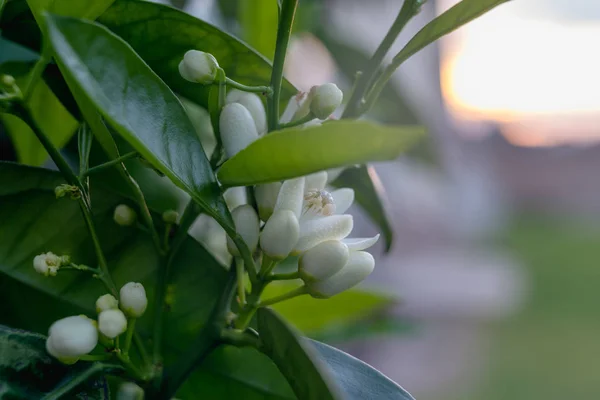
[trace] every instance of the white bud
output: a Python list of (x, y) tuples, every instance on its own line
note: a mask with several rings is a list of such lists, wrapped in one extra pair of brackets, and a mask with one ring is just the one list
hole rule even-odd
[(249, 93), (235, 89), (228, 92), (226, 99), (227, 103), (239, 103), (245, 107), (250, 113), (254, 121), (257, 131), (259, 135), (267, 131), (266, 112), (262, 100), (256, 93)]
[(254, 193), (258, 208), (259, 215), (261, 220), (266, 221), (269, 219), (273, 212), (281, 186), (282, 186), (281, 182), (273, 182), (267, 184), (257, 185), (254, 190)]
[[(259, 238), (260, 223), (256, 212), (251, 205), (242, 205), (232, 211), (232, 217), (237, 231), (252, 252), (256, 249)], [(227, 236), (227, 247), (230, 253), (234, 256), (240, 256), (239, 252), (233, 241)]]
[(351, 252), (347, 264), (338, 272), (332, 276), (324, 280), (306, 284), (307, 288), (311, 296), (318, 298), (328, 298), (344, 291), (360, 283), (373, 271), (375, 263), (374, 259), (371, 254), (361, 251)]
[(211, 54), (196, 50), (189, 50), (184, 55), (183, 59), (179, 64), (179, 74), (185, 79), (191, 82), (205, 84), (211, 84), (215, 79), (219, 66), (218, 62), (212, 54)]
[(321, 171), (305, 176), (305, 192), (311, 190), (323, 190), (327, 182), (327, 172)]
[(179, 218), (179, 214), (177, 211), (170, 209), (171, 210), (166, 210), (162, 215), (163, 221), (168, 224), (176, 224)]
[(299, 224), (298, 220), (293, 212), (288, 210), (276, 210), (266, 223), (260, 236), (260, 244), (264, 253), (274, 260), (280, 260), (286, 258), (294, 247), (299, 237)]
[(312, 100), (310, 104), (310, 109), (315, 116), (320, 119), (326, 119), (341, 105), (343, 98), (343, 93), (334, 83), (328, 83), (312, 88), (313, 96)]
[(116, 207), (114, 211), (113, 218), (116, 223), (121, 226), (128, 226), (132, 225), (135, 221), (137, 216), (135, 211), (130, 207), (124, 204), (121, 204)]
[(147, 299), (144, 287), (141, 283), (129, 282), (120, 289), (120, 308), (128, 317), (139, 318), (144, 314), (147, 306)]
[(99, 297), (96, 302), (96, 310), (99, 315), (102, 311), (113, 309), (118, 309), (118, 301), (115, 297), (110, 294), (106, 294)]
[(113, 339), (118, 336), (125, 332), (127, 328), (127, 320), (124, 314), (121, 310), (117, 309), (110, 309), (101, 312), (98, 317), (98, 327), (99, 331), (107, 337)]
[[(35, 271), (46, 276), (56, 276), (59, 268), (63, 263), (63, 258), (62, 258), (51, 252), (46, 252), (48, 253), (43, 253), (34, 257), (33, 264)], [(68, 256), (64, 259), (68, 264)]]
[(231, 103), (223, 107), (219, 119), (219, 127), (221, 136), (227, 157), (231, 158), (240, 151), (245, 148), (258, 138), (258, 134), (254, 122), (250, 113), (244, 106), (238, 103)]
[(305, 282), (311, 282), (323, 280), (328, 278), (340, 271), (346, 264), (349, 258), (349, 251), (347, 246), (339, 241), (332, 240), (321, 243), (304, 253), (300, 258), (298, 263), (300, 276)]
[(79, 357), (92, 351), (98, 343), (98, 333), (94, 321), (84, 316), (80, 315), (63, 318), (57, 321), (52, 324), (49, 329), (49, 334), (46, 343), (46, 350), (53, 356), (63, 362), (69, 364), (76, 362)]
[(293, 211), (297, 218), (300, 218), (302, 210), (304, 198), (305, 179), (302, 177), (298, 178), (292, 179), (283, 182), (279, 192), (274, 210), (288, 210)]
[(116, 394), (116, 400), (144, 400), (144, 391), (141, 387), (136, 384), (132, 382), (125, 382), (120, 385), (118, 390)]
[(330, 216), (324, 217), (309, 220), (302, 223), (300, 229), (300, 236), (293, 253), (298, 254), (302, 253), (325, 241), (332, 240), (340, 240), (349, 235), (353, 227), (353, 220), (351, 215), (334, 215)]
[(223, 196), (227, 205), (230, 210), (232, 210), (240, 206), (248, 203), (247, 198), (246, 188), (242, 186), (238, 187), (233, 187), (228, 189), (224, 192)]

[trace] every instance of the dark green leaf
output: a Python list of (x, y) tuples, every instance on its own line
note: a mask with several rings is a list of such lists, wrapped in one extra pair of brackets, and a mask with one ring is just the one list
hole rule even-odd
[(463, 25), (480, 16), (497, 6), (510, 0), (463, 0), (435, 18), (416, 34), (393, 59), (393, 64), (399, 65), (426, 46)]
[(33, 12), (35, 18), (40, 26), (43, 26), (43, 13), (48, 12), (59, 15), (89, 19), (94, 20), (104, 12), (115, 0), (79, 0), (75, 1), (69, 0), (27, 0), (28, 5)]
[(386, 251), (389, 251), (393, 242), (393, 229), (390, 222), (391, 218), (388, 212), (389, 206), (386, 192), (374, 168), (370, 166), (363, 165), (357, 168), (350, 168), (344, 171), (332, 184), (337, 187), (350, 187), (354, 189), (356, 202), (365, 210), (373, 222), (380, 228), (385, 240)]
[[(200, 50), (213, 54), (229, 78), (247, 85), (268, 85), (270, 81), (271, 65), (265, 58), (242, 42), (210, 24), (175, 9), (163, 5), (137, 0), (117, 0), (98, 20), (129, 43), (159, 76), (176, 92), (200, 105), (207, 107), (209, 87), (191, 83), (180, 77), (178, 70), (178, 65), (186, 51), (193, 49)], [(286, 81), (283, 86), (282, 102), (286, 102), (298, 91)]]
[[(52, 357), (46, 352), (45, 337), (34, 333), (13, 329), (0, 325), (0, 379), (1, 395), (3, 399), (39, 399), (66, 383), (72, 380), (78, 375), (86, 372), (88, 368), (96, 367), (87, 363), (79, 363), (72, 366), (65, 366)], [(70, 398), (96, 400), (109, 399), (108, 386), (103, 378), (89, 381), (70, 392)]]
[(317, 349), (323, 359), (332, 371), (336, 380), (344, 390), (347, 399), (361, 400), (366, 399), (407, 400), (415, 400), (412, 396), (400, 386), (372, 367), (358, 359), (339, 350), (322, 343), (308, 339), (305, 339), (309, 342)]
[(285, 323), (275, 312), (267, 308), (260, 308), (257, 313), (258, 328), (262, 345), (262, 351), (271, 358), (285, 377), (299, 399), (307, 400), (311, 399), (320, 400), (344, 398), (326, 366), (322, 364), (314, 348), (307, 342), (299, 338), (290, 326)]
[(199, 139), (180, 102), (171, 91), (130, 48), (126, 43), (103, 27), (94, 23), (65, 17), (47, 16), (48, 36), (61, 70), (68, 80), (76, 83), (108, 122), (150, 163), (188, 193), (211, 215), (223, 222), (230, 223), (230, 216)]
[(380, 161), (393, 159), (414, 144), (423, 134), (423, 128), (414, 126), (406, 126), (388, 127), (365, 121), (345, 120), (328, 122), (320, 126), (292, 128), (274, 132), (257, 140), (223, 164), (218, 174), (221, 184), (228, 186), (250, 185), (287, 179), (312, 173), (321, 170), (371, 161)]

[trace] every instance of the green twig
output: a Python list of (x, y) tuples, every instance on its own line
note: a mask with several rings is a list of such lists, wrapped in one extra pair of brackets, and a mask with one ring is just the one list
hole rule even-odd
[(245, 281), (244, 266), (242, 258), (236, 258), (235, 263), (236, 272), (237, 276), (237, 286), (239, 302), (240, 306), (244, 306), (246, 302), (246, 294)]
[(298, 272), (293, 272), (289, 273), (275, 274), (266, 276), (265, 280), (269, 282), (271, 281), (282, 280), (290, 280), (297, 279), (300, 277)]
[(50, 58), (48, 54), (48, 51), (44, 48), (40, 57), (34, 66), (30, 74), (30, 77), (26, 87), (23, 93), (23, 98), (24, 102), (28, 102), (32, 94), (46, 67), (50, 63)]
[(288, 292), (278, 296), (259, 302), (257, 306), (260, 307), (264, 307), (278, 303), (298, 296), (303, 295), (308, 293), (306, 286), (302, 286)]
[(93, 167), (86, 170), (81, 176), (85, 177), (111, 167), (116, 166), (127, 160), (138, 156), (138, 154), (135, 150), (124, 155), (114, 159), (107, 162)]
[(83, 383), (98, 373), (106, 372), (124, 370), (121, 366), (111, 364), (99, 363), (94, 363), (88, 368), (69, 380), (68, 380), (66, 384), (54, 390), (50, 393), (44, 396), (41, 400), (58, 400)]
[(127, 328), (124, 345), (123, 348), (123, 353), (128, 356), (131, 345), (133, 336), (134, 331), (135, 333), (136, 318), (132, 318), (128, 320)]
[(272, 88), (268, 86), (250, 86), (244, 85), (231, 79), (226, 76), (226, 84), (231, 87), (242, 91), (254, 93), (261, 93), (269, 97), (272, 96), (273, 92)]
[(280, 114), (279, 111), (279, 106), (283, 75), (283, 71), (286, 54), (298, 1), (299, 0), (283, 0), (282, 2), (279, 22), (276, 41), (276, 45), (270, 86), (273, 90), (273, 95), (269, 98), (268, 115), (268, 125), (269, 131), (277, 130), (278, 128)]
[(220, 338), (222, 342), (238, 347), (243, 347), (247, 346), (256, 348), (260, 346), (260, 340), (258, 336), (249, 333), (245, 331), (241, 331), (236, 329), (223, 329)]
[(280, 124), (278, 129), (282, 129), (294, 127), (311, 121), (315, 119), (316, 118), (312, 112), (311, 112), (305, 116), (304, 117), (294, 121), (292, 121), (286, 124)]

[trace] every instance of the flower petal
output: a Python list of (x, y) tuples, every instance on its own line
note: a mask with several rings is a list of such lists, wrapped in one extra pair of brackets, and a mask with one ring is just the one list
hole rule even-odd
[(347, 188), (342, 188), (331, 192), (335, 206), (335, 214), (342, 214), (348, 210), (353, 203), (355, 194), (353, 189)]
[(347, 245), (350, 251), (359, 251), (364, 250), (374, 245), (378, 240), (380, 236), (378, 233), (376, 236), (369, 238), (347, 238), (342, 240), (343, 243)]
[(340, 240), (349, 235), (353, 227), (353, 219), (351, 215), (334, 215), (321, 218), (312, 219), (307, 221), (301, 221), (300, 230), (300, 236), (293, 253), (298, 254), (302, 253), (327, 240)]
[(302, 210), (304, 198), (304, 193), (305, 181), (304, 177), (300, 177), (283, 182), (278, 195), (274, 211), (281, 210), (288, 210), (293, 211), (297, 218), (300, 218)]
[(315, 173), (305, 176), (305, 192), (309, 190), (320, 190), (324, 189), (327, 181), (327, 172), (323, 171)]
[(311, 283), (307, 283), (307, 289), (312, 296), (318, 298), (328, 298), (344, 291), (360, 283), (373, 271), (375, 263), (374, 259), (370, 253), (359, 251), (357, 252), (351, 252), (347, 263), (341, 270), (332, 276), (324, 280)]

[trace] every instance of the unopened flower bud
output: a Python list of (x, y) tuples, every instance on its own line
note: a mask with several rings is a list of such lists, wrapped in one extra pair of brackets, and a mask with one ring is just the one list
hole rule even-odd
[(280, 189), (275, 207), (275, 210), (288, 210), (293, 211), (297, 218), (300, 218), (302, 212), (305, 182), (305, 178), (301, 177), (284, 181)]
[(349, 257), (349, 251), (347, 246), (339, 241), (332, 240), (321, 243), (304, 253), (300, 258), (298, 263), (300, 276), (305, 282), (312, 282), (324, 280), (332, 276), (341, 270), (347, 264)]
[(124, 314), (121, 310), (117, 309), (108, 309), (100, 313), (98, 317), (98, 328), (100, 332), (108, 338), (113, 339), (125, 332), (127, 328), (127, 320)]
[(257, 130), (253, 119), (249, 111), (242, 105), (238, 103), (230, 103), (223, 107), (219, 119), (219, 125), (221, 136), (227, 157), (231, 158), (240, 151), (245, 148), (258, 138)]
[(274, 209), (280, 189), (282, 185), (281, 182), (273, 182), (271, 183), (257, 185), (254, 190), (254, 193), (258, 208), (259, 215), (262, 221), (267, 221), (273, 213)]
[(259, 135), (267, 131), (266, 112), (262, 100), (256, 93), (249, 93), (235, 89), (228, 92), (226, 99), (227, 103), (239, 103), (245, 107), (250, 113), (254, 121), (257, 131)]
[(121, 226), (128, 226), (132, 225), (135, 221), (137, 216), (135, 211), (130, 207), (124, 204), (121, 204), (116, 207), (114, 211), (113, 218), (116, 223)]
[(53, 323), (49, 329), (49, 334), (46, 343), (46, 348), (49, 354), (67, 364), (71, 364), (77, 361), (83, 355), (92, 351), (97, 344), (98, 340), (98, 333), (94, 321), (84, 316), (73, 316), (61, 319)]
[(106, 294), (99, 297), (96, 302), (96, 310), (99, 315), (102, 311), (110, 310), (111, 309), (118, 309), (118, 301), (115, 297), (110, 294)]
[(148, 303), (144, 287), (141, 283), (129, 282), (120, 289), (120, 308), (128, 317), (139, 318), (144, 314)]
[(177, 211), (170, 209), (171, 210), (166, 210), (162, 215), (163, 221), (168, 224), (176, 224), (179, 218), (179, 214)]
[(351, 252), (347, 264), (338, 272), (332, 276), (324, 280), (310, 283), (307, 283), (307, 288), (310, 295), (316, 298), (328, 298), (344, 291), (360, 283), (373, 271), (375, 263), (374, 259), (370, 253), (360, 251)]
[(15, 78), (11, 75), (1, 75), (0, 78), (0, 83), (5, 87), (10, 88), (16, 84), (16, 82)]
[(35, 271), (45, 276), (56, 276), (58, 271), (60, 267), (63, 263), (63, 258), (58, 256), (51, 252), (46, 252), (48, 253), (43, 253), (34, 257), (33, 264)]
[(125, 382), (120, 385), (118, 390), (116, 394), (116, 400), (144, 400), (144, 391), (141, 387), (136, 384), (132, 382)]
[[(236, 230), (252, 252), (256, 249), (259, 238), (259, 228), (260, 228), (258, 216), (252, 206), (248, 205), (242, 205), (232, 211), (232, 216)], [(239, 256), (240, 254), (234, 242), (227, 236), (227, 247), (230, 253), (234, 256)]]
[(312, 88), (313, 96), (310, 106), (311, 111), (318, 119), (326, 119), (341, 105), (343, 98), (343, 93), (334, 83), (328, 83)]
[(240, 206), (248, 203), (247, 199), (246, 188), (242, 186), (238, 187), (233, 187), (226, 190), (223, 195), (225, 201), (229, 209), (232, 210)]
[(349, 235), (353, 227), (353, 222), (352, 215), (333, 215), (309, 220), (302, 224), (298, 241), (293, 252), (295, 254), (299, 254), (304, 252), (325, 241), (332, 240), (340, 240)]
[(289, 210), (278, 210), (269, 218), (264, 227), (260, 236), (260, 244), (264, 253), (274, 260), (281, 260), (287, 257), (297, 242), (299, 235), (299, 223), (297, 218), (293, 212)]
[(219, 66), (218, 62), (212, 54), (196, 50), (189, 50), (184, 55), (183, 59), (179, 64), (179, 72), (182, 77), (188, 81), (207, 85), (212, 83), (215, 79)]

